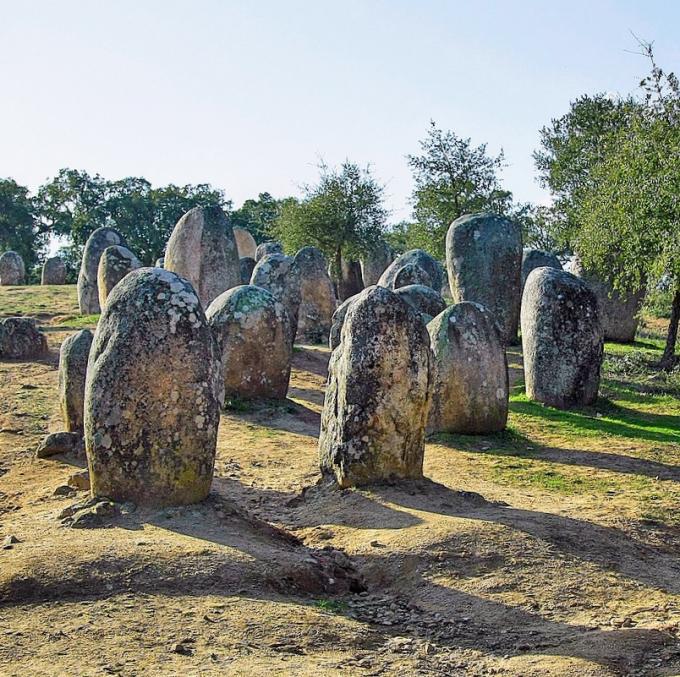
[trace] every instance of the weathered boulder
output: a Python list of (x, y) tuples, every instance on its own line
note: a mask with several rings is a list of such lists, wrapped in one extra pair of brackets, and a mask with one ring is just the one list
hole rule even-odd
[(290, 378), (293, 342), (288, 314), (282, 303), (267, 290), (257, 286), (245, 285), (228, 290), (215, 299), (208, 308), (206, 315), (221, 356), (225, 397), (285, 399)]
[(505, 428), (508, 414), (509, 387), (507, 363), (504, 343), (495, 318), (487, 309), (477, 303), (464, 302), (449, 307), (431, 321), (428, 326), (433, 354), (433, 379), (432, 402), (428, 427), (432, 431), (441, 431), (468, 434), (482, 434), (496, 432)]
[(271, 254), (283, 254), (283, 247), (281, 243), (274, 241), (267, 241), (257, 246), (255, 256), (256, 263), (265, 256)]
[(427, 330), (416, 312), (389, 289), (377, 286), (363, 291), (350, 305), (342, 332), (341, 343), (332, 355), (329, 367), (329, 378), (322, 417), (319, 444), (320, 464), (323, 475), (333, 477), (341, 487), (360, 485), (395, 478), (422, 478), (425, 428), (429, 409), (431, 355)]
[(155, 267), (162, 268), (166, 267), (165, 266), (164, 260), (165, 261), (164, 257), (161, 257), (157, 259), (155, 263)]
[(332, 321), (332, 317), (337, 305), (332, 282), (328, 273), (325, 259), (321, 251), (314, 247), (305, 247), (298, 251), (294, 258), (293, 266), (300, 280), (300, 293), (301, 297), (298, 316), (297, 338), (302, 341), (314, 343), (324, 343), (328, 341)]
[(48, 351), (46, 336), (36, 326), (35, 321), (29, 318), (17, 317), (0, 318), (0, 358), (7, 359), (26, 359), (44, 357)]
[[(378, 281), (378, 285), (392, 289), (411, 284), (426, 284), (439, 293), (442, 283), (442, 272), (441, 265), (425, 251), (418, 249), (414, 249), (403, 253), (393, 261), (383, 273)], [(420, 268), (427, 276), (416, 270), (416, 268)], [(406, 266), (410, 266), (407, 271), (401, 272)]]
[(155, 506), (192, 503), (203, 499), (208, 493), (213, 473), (219, 415), (222, 398), (222, 381), (218, 351), (200, 302), (190, 283), (169, 271), (157, 268), (141, 268), (127, 275), (113, 290), (98, 324), (88, 362), (85, 398), (85, 441), (93, 496), (105, 496), (115, 500)]
[(257, 245), (255, 240), (249, 231), (240, 227), (236, 226), (233, 229), (235, 239), (239, 258), (247, 257), (254, 258), (256, 255)]
[(82, 453), (83, 447), (82, 434), (74, 432), (62, 431), (46, 435), (41, 441), (36, 449), (36, 454), (37, 458), (47, 458), (58, 454), (75, 453)]
[(103, 227), (95, 230), (87, 240), (83, 253), (77, 285), (80, 313), (86, 315), (99, 313), (101, 309), (99, 302), (98, 285), (98, 268), (101, 255), (107, 247), (115, 245), (126, 245), (121, 233), (110, 227)]
[(282, 303), (288, 314), (290, 322), (293, 341), (297, 331), (299, 309), (301, 297), (300, 276), (293, 264), (294, 258), (278, 253), (264, 256), (256, 264), (251, 277), (251, 284), (268, 290)]
[(336, 285), (338, 298), (342, 301), (361, 292), (364, 288), (364, 285), (361, 272), (361, 266), (359, 262), (341, 258), (341, 262), (339, 274), (337, 278)]
[(105, 249), (102, 253), (99, 262), (97, 280), (100, 309), (105, 307), (107, 298), (114, 286), (120, 282), (128, 273), (141, 267), (142, 265), (135, 255), (126, 247), (118, 245), (114, 245)]
[(505, 343), (516, 340), (521, 297), (521, 279), (522, 239), (520, 226), (507, 218), (489, 213), (479, 213), (461, 217), (452, 223), (447, 233), (446, 244), (447, 265), (452, 296), (455, 302), (469, 301), (481, 304), (493, 313), (501, 329)]
[(394, 259), (394, 255), (390, 246), (384, 240), (380, 240), (361, 261), (361, 272), (363, 283), (366, 287), (376, 285), (384, 272)]
[(17, 285), (21, 285), (25, 284), (25, 266), (22, 258), (16, 251), (6, 251), (0, 257), (0, 285), (4, 286)]
[(526, 279), (531, 271), (536, 268), (545, 266), (560, 270), (563, 268), (558, 258), (552, 253), (536, 249), (524, 248), (522, 256), (521, 277), (521, 284), (523, 289)]
[(446, 309), (446, 304), (441, 295), (430, 287), (422, 284), (412, 284), (395, 289), (395, 294), (405, 301), (421, 314), (426, 323)]
[(256, 264), (255, 258), (250, 257), (241, 257), (239, 261), (240, 267), (240, 272), (241, 284), (248, 285), (252, 276), (252, 273)]
[(644, 287), (637, 291), (630, 290), (626, 293), (617, 292), (611, 284), (599, 277), (591, 271), (586, 271), (580, 259), (576, 257), (571, 262), (568, 270), (578, 277), (584, 280), (595, 294), (598, 300), (601, 321), (605, 340), (625, 343), (634, 342), (640, 318), (639, 313), (645, 297), (645, 291)]
[(195, 207), (182, 216), (175, 226), (167, 245), (164, 259), (165, 269), (175, 273), (189, 281), (196, 291), (203, 306), (207, 307), (213, 299), (223, 292), (240, 284), (240, 267), (236, 243), (230, 221), (221, 208), (217, 206)]
[(62, 258), (58, 256), (54, 256), (46, 259), (42, 267), (41, 280), (41, 285), (62, 285), (66, 283), (66, 266)]
[(603, 333), (596, 296), (584, 281), (565, 271), (542, 267), (529, 273), (524, 289), (522, 301), (521, 322), (526, 391), (529, 398), (560, 409), (593, 403), (597, 398), (603, 354)]
[(342, 330), (347, 313), (351, 304), (360, 296), (358, 294), (343, 301), (336, 309), (332, 317), (331, 328), (329, 334), (329, 346), (332, 351), (339, 345), (341, 337)]
[(88, 360), (93, 338), (92, 331), (84, 329), (66, 338), (61, 344), (58, 375), (59, 387), (59, 400), (65, 431), (82, 433), (84, 426), (84, 414), (85, 386)]

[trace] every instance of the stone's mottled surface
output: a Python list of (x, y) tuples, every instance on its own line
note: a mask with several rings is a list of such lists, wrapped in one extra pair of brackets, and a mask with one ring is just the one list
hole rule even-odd
[(447, 233), (446, 244), (447, 266), (452, 295), (455, 302), (469, 301), (481, 304), (493, 313), (500, 327), (506, 343), (516, 340), (521, 297), (521, 279), (522, 239), (520, 226), (507, 218), (488, 213), (479, 213), (461, 217), (452, 223)]
[(283, 254), (269, 254), (260, 259), (256, 264), (251, 277), (251, 284), (268, 290), (282, 303), (288, 314), (290, 322), (293, 341), (297, 331), (298, 315), (301, 297), (299, 273), (293, 265), (294, 259)]
[(530, 273), (525, 284), (522, 301), (521, 322), (526, 390), (528, 398), (562, 409), (593, 403), (597, 398), (603, 354), (603, 334), (596, 296), (584, 281), (565, 271), (541, 266)]
[(422, 285), (430, 287), (435, 292), (430, 275), (421, 267), (412, 263), (408, 263), (400, 268), (393, 277), (391, 288), (395, 290), (405, 286), (418, 285)]
[(416, 312), (389, 289), (376, 286), (365, 290), (350, 304), (342, 332), (341, 343), (332, 355), (329, 367), (329, 379), (322, 416), (319, 446), (321, 471), (325, 476), (332, 476), (341, 487), (361, 485), (394, 478), (422, 478), (425, 428), (429, 409), (431, 356), (428, 332)]
[(429, 278), (427, 285), (432, 287), (437, 293), (441, 289), (442, 281), (442, 272), (441, 265), (431, 256), (424, 251), (419, 249), (415, 249), (403, 253), (392, 262), (380, 277), (378, 285), (392, 289), (409, 284), (413, 284), (424, 283), (420, 280), (427, 279), (421, 276), (419, 280), (413, 279), (413, 273), (405, 273), (400, 276), (400, 270), (405, 267), (411, 265), (419, 268), (426, 273)]
[(449, 281), (448, 272), (446, 267), (442, 267), (442, 285), (440, 293), (447, 303), (453, 303), (453, 298), (451, 292)]
[(467, 434), (482, 434), (496, 432), (505, 428), (508, 414), (509, 386), (507, 363), (504, 345), (500, 331), (493, 315), (484, 307), (474, 303), (464, 302), (449, 307), (431, 321), (428, 326), (433, 354), (433, 381), (432, 402), (428, 427), (432, 431), (442, 431)]
[(293, 266), (300, 280), (300, 290), (301, 298), (298, 315), (297, 339), (302, 341), (313, 343), (324, 343), (328, 341), (333, 315), (337, 305), (332, 281), (328, 274), (326, 261), (321, 251), (314, 247), (305, 247), (297, 252), (294, 258)]
[(101, 309), (99, 301), (98, 284), (98, 268), (101, 255), (107, 247), (117, 245), (125, 245), (122, 235), (113, 228), (103, 227), (94, 231), (87, 240), (83, 253), (77, 285), (80, 313), (85, 315), (99, 313)]
[(384, 240), (380, 240), (372, 250), (361, 261), (361, 271), (363, 283), (366, 287), (376, 285), (384, 272), (394, 259), (394, 255), (392, 249)]
[(54, 256), (46, 259), (42, 267), (41, 280), (41, 285), (62, 285), (66, 283), (66, 266), (62, 258), (58, 256)]
[(420, 284), (412, 284), (395, 289), (395, 293), (401, 298), (408, 303), (423, 316), (427, 317), (427, 321), (440, 314), (446, 308), (446, 304), (441, 295), (430, 287)]
[(274, 241), (267, 241), (257, 246), (255, 255), (254, 257), (257, 263), (261, 258), (267, 255), (272, 254), (283, 254), (283, 247), (281, 243)]
[(161, 257), (157, 259), (155, 263), (155, 267), (162, 268), (166, 267), (165, 266), (164, 260), (165, 261), (164, 257)]
[(142, 265), (135, 255), (126, 247), (118, 245), (108, 247), (103, 251), (99, 261), (97, 280), (100, 309), (105, 307), (107, 298), (114, 286), (120, 282), (128, 273), (141, 267)]
[(347, 313), (351, 304), (360, 296), (358, 294), (347, 299), (338, 306), (332, 317), (331, 327), (329, 335), (329, 346), (332, 351), (339, 345), (341, 337), (342, 330)]
[(47, 458), (57, 454), (72, 453), (82, 452), (82, 434), (74, 432), (65, 432), (64, 431), (49, 434), (43, 438), (36, 449), (36, 456), (39, 458)]
[(585, 270), (580, 260), (576, 257), (570, 263), (567, 269), (578, 277), (584, 280), (595, 294), (598, 300), (601, 321), (605, 340), (625, 343), (634, 342), (640, 318), (639, 313), (645, 297), (645, 288), (635, 291), (631, 291), (623, 294), (617, 291), (608, 283), (593, 273)]
[(207, 307), (213, 299), (223, 292), (240, 284), (240, 267), (236, 243), (230, 221), (226, 214), (217, 206), (194, 208), (181, 217), (174, 229), (167, 244), (165, 256), (165, 269), (174, 272), (189, 281), (196, 291), (203, 306)]
[(59, 383), (59, 402), (65, 431), (82, 433), (84, 426), (84, 412), (85, 386), (88, 360), (93, 338), (91, 331), (86, 329), (69, 336), (61, 343), (58, 375)]
[(247, 285), (234, 288), (222, 294), (209, 306), (206, 315), (221, 356), (222, 372), (226, 397), (284, 399), (286, 395), (290, 378), (293, 342), (288, 314), (281, 302), (265, 289), (255, 286)]
[(364, 289), (364, 285), (361, 272), (361, 264), (357, 261), (352, 261), (341, 258), (341, 264), (340, 273), (336, 283), (338, 298), (343, 301), (359, 293)]
[(25, 284), (25, 266), (22, 258), (16, 251), (6, 251), (0, 257), (0, 285), (4, 286), (17, 285), (21, 285)]
[(556, 269), (561, 270), (562, 266), (558, 258), (554, 254), (541, 250), (525, 248), (522, 255), (521, 280), (522, 290), (530, 272), (534, 269), (540, 267), (550, 267)]
[(220, 407), (222, 400), (222, 380), (218, 351), (200, 302), (190, 283), (169, 271), (157, 268), (141, 268), (127, 275), (113, 290), (98, 324), (88, 362), (85, 398), (85, 441), (93, 496), (105, 496), (115, 500), (156, 506), (192, 503), (204, 499), (209, 490), (213, 472)]
[(249, 231), (240, 227), (236, 226), (233, 229), (235, 239), (239, 258), (249, 257), (254, 259), (256, 255), (257, 245), (255, 240)]
[(36, 327), (35, 321), (29, 318), (17, 317), (0, 318), (0, 358), (7, 359), (25, 359), (42, 357), (46, 355), (48, 351), (46, 336)]
[(245, 256), (247, 257), (241, 257), (239, 261), (240, 267), (240, 277), (242, 285), (248, 285), (252, 276), (252, 273), (256, 264), (255, 258)]

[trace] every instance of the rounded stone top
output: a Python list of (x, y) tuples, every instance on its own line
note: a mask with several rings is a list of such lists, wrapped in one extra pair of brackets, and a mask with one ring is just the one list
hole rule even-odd
[(317, 248), (313, 246), (306, 246), (297, 252), (294, 257), (294, 264), (304, 270), (319, 269), (326, 271), (327, 265), (326, 260), (322, 252)]
[(211, 303), (206, 312), (207, 319), (226, 313), (232, 314), (237, 319), (238, 314), (245, 316), (252, 312), (265, 307), (279, 305), (282, 309), (283, 307), (272, 293), (263, 288), (255, 285), (240, 285), (222, 293)]
[[(426, 283), (438, 292), (441, 288), (442, 284), (442, 269), (440, 264), (430, 255), (422, 249), (414, 249), (403, 253), (394, 260), (385, 270), (378, 281), (378, 285), (390, 288), (395, 288), (395, 281), (401, 269), (410, 265), (420, 268), (429, 276), (429, 283)], [(423, 283), (423, 280), (410, 279), (402, 284)]]
[(283, 247), (281, 243), (274, 241), (267, 241), (257, 246), (255, 254), (255, 260), (258, 261), (265, 256), (269, 254), (278, 253), (283, 253)]
[(560, 302), (560, 306), (567, 306), (571, 304), (578, 305), (584, 304), (598, 312), (598, 302), (595, 294), (584, 280), (565, 270), (543, 266), (533, 269), (528, 275), (526, 280), (523, 298), (529, 301), (537, 297), (552, 298)]

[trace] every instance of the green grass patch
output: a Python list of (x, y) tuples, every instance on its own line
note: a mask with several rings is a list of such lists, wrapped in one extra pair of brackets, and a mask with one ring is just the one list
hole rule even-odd
[(56, 322), (57, 326), (74, 329), (79, 329), (96, 327), (100, 318), (100, 314), (93, 314), (89, 315), (73, 315), (62, 317)]
[(322, 600), (315, 600), (314, 605), (317, 608), (323, 611), (331, 613), (340, 614), (345, 612), (347, 608), (347, 603), (337, 600), (320, 599)]

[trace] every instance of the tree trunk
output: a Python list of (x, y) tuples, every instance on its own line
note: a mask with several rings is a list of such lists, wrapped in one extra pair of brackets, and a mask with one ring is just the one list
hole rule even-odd
[(675, 354), (675, 347), (677, 340), (678, 330), (678, 326), (680, 319), (680, 286), (678, 286), (675, 291), (672, 303), (671, 314), (668, 330), (665, 348), (661, 359), (659, 365), (662, 369), (667, 370), (673, 369), (678, 359)]

